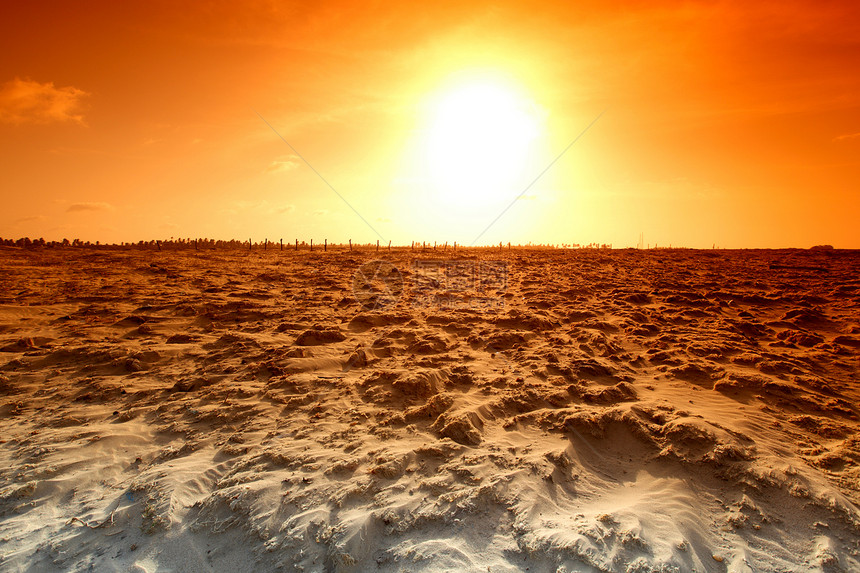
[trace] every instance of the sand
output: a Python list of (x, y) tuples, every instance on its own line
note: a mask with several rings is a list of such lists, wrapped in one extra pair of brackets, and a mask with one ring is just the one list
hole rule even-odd
[(0, 565), (2, 571), (590, 571), (860, 571), (860, 277), (860, 253), (848, 251), (534, 250), (430, 251), (173, 251), (3, 248), (0, 255)]

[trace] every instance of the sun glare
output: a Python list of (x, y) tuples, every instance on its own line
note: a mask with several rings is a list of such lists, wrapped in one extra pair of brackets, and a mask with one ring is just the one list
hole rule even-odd
[(434, 192), (444, 203), (466, 206), (475, 206), (507, 198), (522, 186), (532, 144), (539, 132), (539, 118), (533, 103), (513, 87), (498, 81), (481, 80), (460, 83), (443, 91), (433, 103), (429, 128), (426, 157)]

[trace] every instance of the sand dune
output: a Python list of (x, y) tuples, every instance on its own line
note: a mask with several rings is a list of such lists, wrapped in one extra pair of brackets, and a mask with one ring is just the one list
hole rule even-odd
[(409, 252), (161, 252), (106, 250), (5, 250), (0, 253), (0, 564), (2, 570), (233, 571), (860, 571), (860, 277), (860, 253), (841, 251), (529, 251)]

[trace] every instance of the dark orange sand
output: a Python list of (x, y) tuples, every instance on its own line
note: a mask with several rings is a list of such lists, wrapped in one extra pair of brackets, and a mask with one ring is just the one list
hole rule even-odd
[(0, 570), (261, 571), (860, 571), (860, 409), (860, 253), (851, 251), (519, 250), (457, 252), (166, 251), (4, 248), (0, 258)]

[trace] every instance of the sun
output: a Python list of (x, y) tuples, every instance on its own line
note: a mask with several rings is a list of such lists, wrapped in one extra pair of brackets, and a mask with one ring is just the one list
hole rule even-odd
[(478, 78), (459, 82), (441, 91), (432, 103), (427, 138), (426, 159), (434, 194), (445, 203), (467, 207), (488, 204), (514, 196), (523, 187), (533, 141), (539, 135), (540, 118), (536, 105), (515, 86), (496, 79)]

